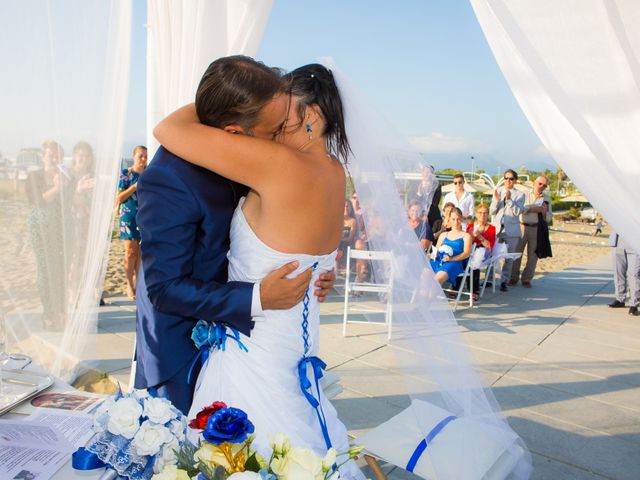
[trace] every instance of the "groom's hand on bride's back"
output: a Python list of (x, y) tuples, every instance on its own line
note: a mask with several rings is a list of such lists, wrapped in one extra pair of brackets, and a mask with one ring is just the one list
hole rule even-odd
[(288, 309), (301, 302), (310, 283), (312, 276), (312, 272), (311, 267), (293, 278), (287, 278), (287, 276), (296, 270), (299, 264), (296, 260), (283, 266), (269, 273), (260, 283), (260, 299), (263, 310), (275, 310)]

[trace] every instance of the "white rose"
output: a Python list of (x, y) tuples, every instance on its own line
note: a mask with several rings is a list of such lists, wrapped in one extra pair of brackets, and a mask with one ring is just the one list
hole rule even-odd
[(174, 416), (170, 403), (166, 399), (149, 397), (144, 399), (144, 408), (143, 413), (150, 421), (163, 425), (170, 421)]
[(309, 449), (293, 447), (284, 457), (272, 459), (271, 465), (273, 472), (278, 476), (280, 480), (320, 480), (324, 478), (322, 470), (322, 460)]
[(322, 461), (322, 468), (325, 472), (330, 470), (336, 462), (337, 454), (336, 450), (332, 446), (327, 452), (325, 456)]
[(121, 435), (126, 438), (130, 439), (134, 437), (140, 426), (140, 417), (142, 413), (142, 408), (138, 402), (133, 398), (126, 397), (116, 401), (108, 410), (109, 418), (107, 427), (109, 432), (115, 435)]
[(291, 447), (289, 438), (285, 434), (281, 433), (277, 433), (276, 435), (270, 438), (270, 445), (275, 455), (281, 455), (285, 454), (289, 451)]
[(171, 421), (169, 427), (172, 434), (180, 441), (184, 440), (185, 436), (186, 428), (187, 425), (185, 417), (181, 417), (181, 419)]
[(171, 435), (168, 429), (161, 425), (157, 425), (145, 421), (133, 438), (132, 445), (135, 448), (138, 455), (154, 455), (158, 453), (162, 444), (169, 441), (171, 439)]
[(151, 480), (190, 480), (188, 473), (184, 470), (179, 469), (174, 465), (168, 465), (164, 467), (161, 473), (154, 474), (151, 478)]
[(149, 397), (150, 397), (150, 395), (147, 389), (134, 389), (133, 392), (139, 399), (143, 399)]
[(246, 471), (242, 472), (238, 472), (234, 473), (228, 477), (228, 480), (259, 480), (262, 478), (260, 474), (256, 472)]
[(155, 457), (154, 469), (154, 473), (160, 473), (166, 465), (176, 464), (177, 460), (176, 453), (180, 448), (178, 441), (175, 437), (171, 441), (163, 446), (160, 454)]

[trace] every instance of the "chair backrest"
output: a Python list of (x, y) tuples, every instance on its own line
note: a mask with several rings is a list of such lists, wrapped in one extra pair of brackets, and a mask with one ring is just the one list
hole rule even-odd
[(392, 256), (391, 252), (387, 251), (380, 251), (358, 250), (350, 248), (348, 252), (348, 257), (357, 259), (380, 260), (392, 260)]

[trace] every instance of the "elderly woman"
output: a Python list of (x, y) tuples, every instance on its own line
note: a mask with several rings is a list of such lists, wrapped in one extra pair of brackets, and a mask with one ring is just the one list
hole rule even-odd
[(147, 149), (143, 146), (135, 146), (133, 153), (133, 166), (122, 170), (118, 188), (117, 201), (119, 205), (120, 239), (124, 240), (125, 251), (124, 262), (124, 268), (126, 280), (126, 293), (130, 300), (135, 300), (135, 280), (138, 273), (140, 262), (140, 234), (137, 227), (136, 216), (138, 208), (137, 195), (137, 184), (140, 174), (145, 170), (147, 163)]
[(469, 257), (472, 247), (472, 240), (471, 235), (462, 230), (462, 224), (463, 216), (461, 210), (456, 207), (452, 207), (449, 217), (449, 222), (451, 226), (451, 230), (440, 235), (436, 247), (436, 258), (430, 261), (432, 268), (435, 273), (435, 278), (441, 285), (448, 280), (452, 283), (455, 283), (456, 279), (464, 271), (463, 261)]
[[(492, 249), (496, 241), (496, 227), (488, 223), (489, 213), (489, 207), (485, 204), (481, 204), (476, 209), (476, 218), (475, 223), (468, 224), (467, 231), (472, 237), (473, 242), (477, 248), (483, 247), (485, 250), (485, 259), (489, 256)], [(479, 278), (480, 274), (479, 270), (473, 270), (473, 297), (474, 301), (478, 300), (480, 285)]]

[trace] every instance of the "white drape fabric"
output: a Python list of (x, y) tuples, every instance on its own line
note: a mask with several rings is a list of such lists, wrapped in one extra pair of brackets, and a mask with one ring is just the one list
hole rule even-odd
[(640, 251), (640, 144), (640, 3), (634, 0), (565, 0), (560, 2), (551, 0), (470, 0), (476, 15), (496, 59), (512, 91), (533, 128), (551, 155), (594, 206), (634, 250)]
[[(369, 250), (392, 252), (393, 268), (388, 265), (375, 268), (380, 262), (372, 262), (374, 270), (371, 279), (374, 283), (388, 283), (389, 272), (394, 271), (393, 290), (387, 297), (379, 300), (392, 302), (392, 336), (388, 344), (376, 354), (362, 358), (363, 364), (384, 361), (390, 375), (380, 380), (382, 387), (392, 402), (408, 406), (407, 398), (424, 402), (460, 419), (470, 420), (480, 431), (486, 424), (486, 431), (501, 430), (505, 435), (498, 436), (494, 447), (503, 454), (512, 478), (527, 479), (531, 469), (531, 461), (525, 446), (501, 417), (500, 409), (491, 391), (485, 387), (475, 370), (457, 323), (441, 288), (418, 240), (409, 223), (403, 203), (403, 195), (395, 179), (395, 173), (415, 170), (423, 161), (421, 156), (372, 105), (355, 85), (326, 58), (323, 63), (332, 70), (342, 96), (348, 137), (353, 154), (348, 166), (363, 211)], [(468, 464), (475, 475), (468, 478), (488, 478), (483, 448), (472, 435), (456, 436), (455, 452), (449, 452)], [(411, 413), (411, 430), (419, 429), (415, 445), (407, 447), (402, 438), (386, 438), (390, 450), (402, 449), (401, 455), (409, 448), (417, 448), (421, 439), (427, 438), (441, 418), (419, 416)], [(443, 465), (451, 463), (434, 461), (431, 470), (434, 478), (463, 478), (454, 476)], [(364, 313), (369, 321), (380, 321), (382, 313)], [(425, 458), (433, 454), (427, 447)]]
[(197, 86), (208, 65), (217, 58), (235, 54), (256, 55), (270, 14), (273, 0), (148, 0), (147, 75), (147, 142), (149, 158), (153, 157), (158, 145), (151, 131), (160, 120), (181, 106), (194, 101)]
[(0, 274), (0, 331), (7, 351), (27, 353), (54, 374), (69, 380), (74, 378), (80, 360), (92, 360), (91, 352), (109, 347), (100, 343), (96, 322), (111, 231), (112, 212), (120, 162), (127, 94), (130, 56), (131, 4), (128, 0), (89, 2), (78, 0), (59, 2), (40, 0), (11, 0), (3, 2), (0, 26), (4, 39), (0, 44), (0, 62), (3, 66), (0, 82), (0, 103), (3, 109), (0, 124)]

